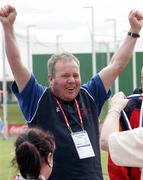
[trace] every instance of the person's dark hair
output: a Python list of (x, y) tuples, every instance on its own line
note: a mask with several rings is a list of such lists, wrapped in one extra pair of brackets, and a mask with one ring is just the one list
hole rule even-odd
[(47, 157), (50, 152), (53, 154), (53, 153), (55, 149), (55, 143), (53, 135), (50, 133), (45, 131), (38, 128), (32, 128), (27, 130), (18, 137), (15, 143), (15, 157), (12, 162), (15, 164), (16, 163), (21, 174), (23, 178), (28, 179), (38, 179), (38, 177), (40, 174), (41, 164), (43, 160), (47, 163)]

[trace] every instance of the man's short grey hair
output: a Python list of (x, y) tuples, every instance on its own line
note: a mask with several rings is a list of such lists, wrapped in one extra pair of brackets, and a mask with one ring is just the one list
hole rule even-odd
[(79, 61), (73, 54), (66, 52), (58, 54), (56, 54), (52, 55), (48, 61), (47, 66), (48, 64), (48, 74), (50, 75), (54, 75), (55, 71), (54, 70), (55, 64), (59, 61), (65, 61), (74, 60), (78, 65), (79, 66), (80, 66), (80, 62)]

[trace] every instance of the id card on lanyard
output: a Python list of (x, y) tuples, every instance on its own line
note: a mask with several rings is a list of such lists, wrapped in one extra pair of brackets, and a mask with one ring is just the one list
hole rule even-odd
[(80, 159), (89, 158), (89, 157), (93, 157), (95, 156), (92, 145), (89, 138), (87, 133), (84, 129), (83, 124), (83, 122), (80, 110), (79, 105), (76, 99), (75, 98), (75, 102), (77, 109), (79, 119), (82, 131), (74, 132), (73, 133), (69, 123), (66, 115), (60, 103), (56, 97), (57, 104), (59, 105), (59, 106), (61, 110), (64, 117), (64, 120), (70, 132), (76, 149)]
[(78, 154), (80, 159), (89, 158), (89, 157), (93, 157), (95, 156), (90, 140), (86, 131), (85, 130), (83, 131), (72, 133), (71, 134), (72, 138)]

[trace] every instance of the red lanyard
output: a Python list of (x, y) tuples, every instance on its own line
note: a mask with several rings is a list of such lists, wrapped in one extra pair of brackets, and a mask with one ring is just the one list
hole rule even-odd
[[(64, 120), (67, 126), (70, 131), (71, 133), (72, 131), (72, 130), (70, 126), (66, 115), (61, 105), (61, 104), (55, 96), (58, 106), (60, 107), (60, 108), (64, 117)], [(77, 108), (78, 114), (78, 115), (80, 122), (82, 130), (84, 130), (83, 126), (83, 122), (80, 109), (79, 106), (79, 105), (76, 99), (75, 98), (75, 103)]]

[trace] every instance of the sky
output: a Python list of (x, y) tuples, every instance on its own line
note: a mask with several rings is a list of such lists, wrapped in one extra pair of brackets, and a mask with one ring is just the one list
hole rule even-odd
[[(62, 38), (62, 41), (69, 42), (90, 41), (91, 34), (92, 30), (92, 26), (91, 19), (92, 19), (91, 10), (89, 7), (93, 7), (94, 11), (94, 26), (95, 40), (100, 41), (106, 41), (112, 38), (114, 33), (113, 26), (113, 21), (108, 19), (116, 19), (116, 33), (117, 39), (121, 39), (128, 30), (129, 29), (128, 16), (131, 9), (137, 9), (143, 11), (143, 1), (141, 0), (88, 0), (35, 0), (1, 0), (0, 6), (7, 5), (5, 4), (10, 4), (16, 8), (17, 12), (17, 18), (15, 24), (15, 28), (16, 32), (22, 35), (26, 34), (26, 27), (31, 26), (30, 30), (40, 42), (54, 42), (57, 36), (58, 37)], [(83, 8), (87, 7), (89, 8)]]
[[(139, 10), (143, 12), (143, 0), (0, 0), (0, 7), (9, 4), (15, 7), (17, 12), (17, 17), (15, 23), (15, 30), (17, 37), (21, 40), (22, 44), (25, 40), (25, 45), (21, 44), (20, 48), (25, 60), (25, 65), (26, 63), (28, 67), (27, 55), (28, 51), (27, 52), (26, 41), (27, 31), (29, 28), (29, 34), (33, 37), (35, 42), (42, 43), (56, 43), (57, 40), (64, 43), (68, 42), (72, 43), (79, 42), (91, 42), (92, 26), (92, 19), (94, 19), (94, 28), (95, 42), (108, 42), (114, 40), (114, 34), (116, 34), (116, 39), (121, 40), (125, 37), (130, 27), (128, 20), (128, 15), (131, 9), (135, 9)], [(116, 33), (114, 30), (114, 23), (116, 23)], [(91, 15), (92, 9), (94, 10), (94, 16)], [(0, 60), (0, 69), (2, 69), (2, 64)], [(7, 72), (11, 74), (7, 63), (8, 68)], [(143, 29), (140, 36), (143, 37)], [(2, 75), (2, 71), (0, 71), (0, 78)], [(40, 47), (44, 50), (44, 45)]]

